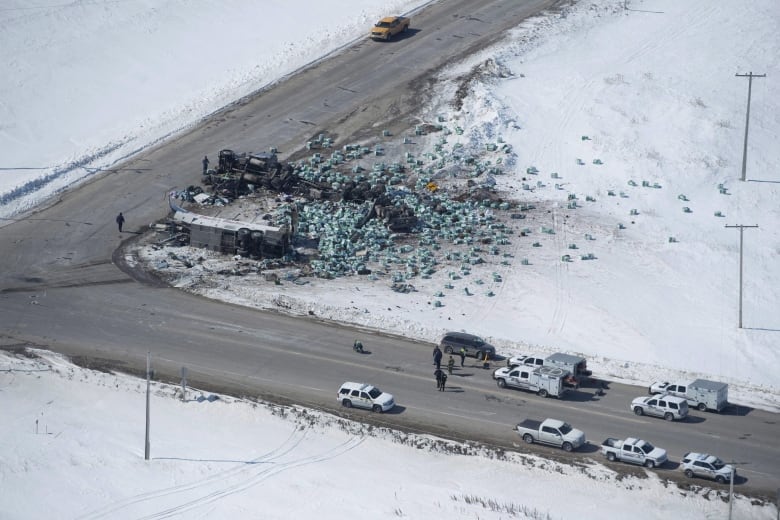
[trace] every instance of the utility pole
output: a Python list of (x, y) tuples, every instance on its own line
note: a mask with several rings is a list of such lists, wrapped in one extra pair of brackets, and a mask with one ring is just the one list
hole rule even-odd
[(746, 225), (726, 225), (725, 228), (738, 228), (740, 231), (740, 246), (739, 269), (739, 327), (741, 330), (743, 323), (742, 315), (743, 287), (743, 236), (745, 228), (758, 228), (758, 225), (754, 225), (750, 226)]
[(150, 389), (151, 367), (151, 354), (148, 350), (147, 357), (147, 369), (146, 373), (147, 377), (146, 406), (146, 419), (145, 442), (145, 460), (150, 460)]
[(732, 461), (727, 463), (731, 466), (731, 474), (729, 480), (729, 501), (728, 520), (732, 520), (733, 502), (733, 488), (736, 470), (736, 465), (745, 465), (750, 463), (748, 462), (738, 462)]
[(747, 153), (748, 133), (749, 121), (750, 107), (752, 84), (752, 79), (755, 77), (765, 78), (766, 74), (759, 75), (755, 74), (755, 76), (752, 71), (747, 74), (736, 74), (736, 77), (748, 77), (749, 81), (747, 109), (745, 133), (743, 155), (741, 178), (742, 182), (746, 180), (746, 167)]

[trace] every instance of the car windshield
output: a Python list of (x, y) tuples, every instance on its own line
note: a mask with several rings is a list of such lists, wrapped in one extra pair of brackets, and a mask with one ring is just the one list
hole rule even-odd
[(383, 393), (378, 388), (374, 387), (369, 392), (369, 396), (370, 394), (371, 398), (375, 399), (381, 395)]
[(392, 24), (389, 22), (383, 22), (381, 21), (377, 23), (376, 22), (375, 26), (381, 28), (387, 28), (391, 27)]
[(645, 454), (648, 454), (654, 450), (654, 446), (649, 443), (645, 442), (640, 448)]
[(711, 463), (716, 470), (718, 470), (722, 469), (725, 465), (725, 464), (721, 459), (717, 459)]
[(559, 429), (562, 434), (565, 435), (572, 431), (572, 427), (567, 423), (564, 423)]
[(477, 337), (474, 341), (474, 344), (479, 347), (483, 346), (485, 343), (482, 339), (478, 338)]

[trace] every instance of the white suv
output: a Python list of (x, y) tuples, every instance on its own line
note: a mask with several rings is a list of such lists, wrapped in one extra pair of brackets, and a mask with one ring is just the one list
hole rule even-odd
[(646, 414), (661, 417), (669, 421), (677, 419), (685, 419), (688, 414), (688, 405), (686, 400), (680, 397), (663, 394), (664, 395), (656, 395), (640, 397), (633, 400), (630, 408), (635, 414), (640, 416)]
[(345, 407), (349, 408), (354, 407), (369, 409), (375, 412), (384, 412), (393, 408), (395, 404), (393, 395), (383, 392), (378, 388), (368, 384), (351, 382), (345, 382), (340, 388), (337, 397), (338, 401)]
[(712, 479), (721, 484), (729, 481), (732, 477), (732, 470), (736, 477), (736, 472), (731, 465), (726, 464), (720, 459), (711, 455), (691, 452), (684, 455), (680, 467), (688, 478), (692, 478), (696, 476), (706, 477)]

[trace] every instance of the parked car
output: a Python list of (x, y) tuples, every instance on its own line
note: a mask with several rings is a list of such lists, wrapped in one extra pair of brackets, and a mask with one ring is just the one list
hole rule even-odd
[(472, 356), (478, 359), (484, 359), (487, 353), (489, 360), (495, 357), (495, 348), (486, 342), (480, 337), (475, 335), (459, 332), (449, 332), (444, 335), (440, 341), (440, 348), (448, 354), (459, 353), (462, 347), (465, 349), (466, 355)]
[(722, 460), (712, 455), (692, 452), (685, 454), (679, 467), (689, 479), (695, 477), (693, 476), (710, 478), (721, 484), (730, 481), (733, 475), (736, 476), (736, 469), (731, 465), (725, 464)]
[(534, 356), (520, 355), (518, 356), (514, 356), (507, 359), (507, 367), (511, 367), (521, 365), (526, 365), (530, 366), (535, 367), (543, 366), (545, 358), (538, 356)]
[(693, 381), (681, 382), (655, 382), (649, 386), (649, 394), (665, 393), (685, 398), (689, 403), (690, 406), (696, 407), (699, 411), (712, 410), (719, 412), (723, 410), (728, 404), (728, 385), (725, 383), (701, 379), (697, 379)]
[(494, 371), (493, 377), (499, 387), (512, 387), (537, 393), (541, 397), (553, 396), (559, 398), (569, 391), (564, 382), (570, 374), (568, 371), (555, 367), (543, 366), (537, 367), (522, 365), (508, 367), (501, 367)]
[(392, 37), (408, 30), (410, 23), (410, 18), (401, 16), (389, 16), (378, 21), (371, 30), (370, 34), (370, 38), (377, 40), (383, 40), (388, 41)]
[(584, 445), (586, 441), (584, 433), (563, 421), (548, 418), (542, 421), (527, 419), (522, 422), (517, 424), (515, 428), (517, 432), (523, 439), (526, 443), (531, 444), (537, 442), (559, 447), (565, 451), (570, 452)]
[(662, 417), (668, 421), (685, 419), (688, 415), (688, 404), (686, 400), (680, 397), (664, 394), (656, 396), (657, 395), (637, 397), (632, 402), (630, 408), (637, 415), (648, 415)]
[(342, 405), (348, 408), (355, 407), (369, 409), (375, 412), (379, 413), (387, 411), (394, 407), (395, 403), (393, 395), (383, 392), (377, 387), (364, 383), (346, 382), (338, 390), (337, 398)]
[(602, 444), (601, 448), (602, 454), (606, 456), (608, 460), (613, 462), (617, 460), (646, 466), (650, 468), (663, 465), (667, 460), (667, 454), (665, 450), (655, 447), (648, 442), (637, 438), (627, 438), (624, 440), (613, 438), (607, 438)]

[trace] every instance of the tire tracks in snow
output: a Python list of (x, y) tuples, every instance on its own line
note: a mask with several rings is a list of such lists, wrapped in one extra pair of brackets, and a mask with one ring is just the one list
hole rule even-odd
[(272, 450), (252, 460), (238, 464), (209, 476), (201, 480), (140, 494), (95, 510), (77, 518), (81, 520), (87, 520), (111, 517), (117, 512), (135, 505), (161, 498), (198, 489), (217, 484), (223, 480), (235, 478), (252, 471), (257, 464), (270, 464), (289, 453), (299, 446), (307, 436), (308, 430), (302, 430), (296, 427), (284, 442)]

